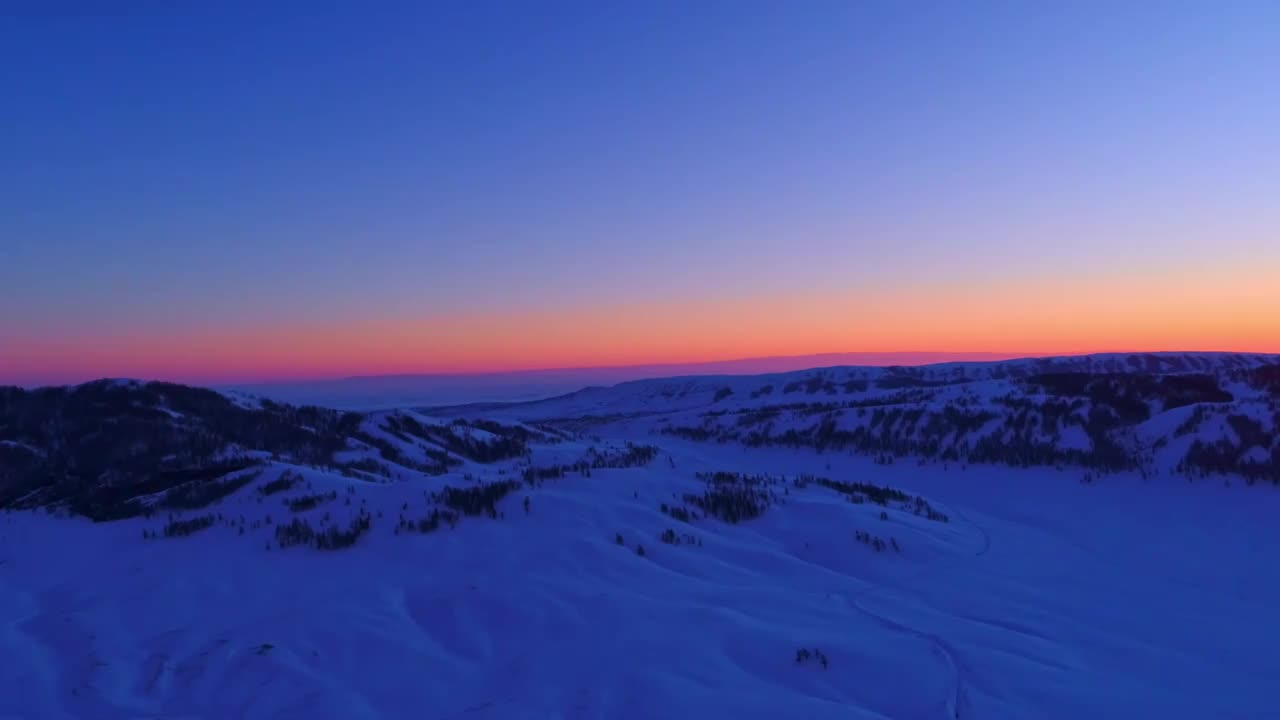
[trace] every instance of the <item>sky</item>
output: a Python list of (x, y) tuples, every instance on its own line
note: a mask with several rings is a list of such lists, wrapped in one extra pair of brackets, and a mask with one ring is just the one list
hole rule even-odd
[(128, 3), (14, 3), (0, 10), (0, 383), (41, 384), (123, 376), (212, 383), (426, 372), (470, 372), (703, 361), (834, 352), (1070, 353), (1121, 350), (1280, 351), (1280, 3), (1268, 2), (754, 2)]

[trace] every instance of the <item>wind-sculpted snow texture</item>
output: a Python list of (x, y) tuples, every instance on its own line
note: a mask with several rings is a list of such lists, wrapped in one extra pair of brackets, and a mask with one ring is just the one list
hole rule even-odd
[[(1271, 357), (1174, 355), (1035, 361), (913, 369), (836, 368), (772, 376), (644, 381), (526, 405), (350, 415), (210, 396), (172, 386), (111, 383), (34, 400), (7, 390), (0, 420), (0, 488), (7, 508), (0, 519), (0, 717), (43, 718), (1048, 718), (1279, 718), (1272, 699), (1280, 572), (1273, 560), (1277, 379)], [(977, 450), (1033, 442), (1046, 444), (1043, 455), (983, 455)], [(883, 447), (852, 437), (880, 411)], [(126, 439), (107, 465), (87, 465), (88, 451)], [(1101, 462), (1099, 442), (1113, 452), (1125, 462)]]

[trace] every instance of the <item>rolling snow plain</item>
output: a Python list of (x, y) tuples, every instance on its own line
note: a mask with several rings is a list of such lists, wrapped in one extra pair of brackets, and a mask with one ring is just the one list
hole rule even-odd
[[(38, 511), (0, 512), (0, 718), (557, 718), (841, 718), (949, 720), (976, 718), (1279, 718), (1274, 669), (1280, 653), (1280, 567), (1274, 559), (1280, 496), (1271, 486), (1119, 473), (1082, 484), (1079, 471), (875, 460), (856, 455), (697, 442), (655, 433), (648, 421), (603, 420), (561, 442), (532, 445), (529, 457), (377, 483), (273, 460), (254, 481), (212, 507), (220, 522), (190, 536), (155, 539), (165, 516), (100, 523)], [(656, 457), (641, 466), (575, 472), (518, 488), (497, 502), (498, 516), (463, 517), (454, 529), (402, 533), (397, 518), (422, 516), (429, 494), (448, 487), (518, 479), (522, 470), (625, 449), (629, 442), (657, 447)], [(662, 510), (703, 489), (707, 472), (738, 472), (767, 478), (775, 500), (761, 516), (733, 524), (702, 513), (687, 523)], [(341, 552), (279, 546), (273, 529), (294, 516), (372, 517), (372, 528)], [(804, 479), (809, 475), (900, 489), (924, 499), (948, 521), (931, 520), (902, 503), (850, 502), (849, 496)], [(287, 471), (298, 478), (298, 489), (333, 498), (296, 515), (261, 487)], [(865, 534), (894, 543), (879, 550), (858, 539)]]

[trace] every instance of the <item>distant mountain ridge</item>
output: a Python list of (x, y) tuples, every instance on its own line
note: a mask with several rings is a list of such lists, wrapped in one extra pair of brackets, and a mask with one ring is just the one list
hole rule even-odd
[(1019, 356), (1008, 353), (890, 352), (886, 353), (828, 353), (811, 355), (747, 358), (719, 361), (544, 369), (478, 373), (366, 375), (332, 379), (228, 385), (224, 388), (295, 404), (315, 404), (349, 410), (371, 410), (418, 405), (438, 405), (466, 402), (507, 402), (545, 399), (590, 386), (610, 385), (640, 379), (694, 375), (751, 375), (773, 372), (787, 372), (823, 366), (850, 365), (882, 366), (893, 365), (919, 365), (957, 359), (976, 362), (1001, 360)]
[(647, 422), (655, 432), (706, 442), (735, 443), (749, 447), (778, 446), (861, 453), (891, 462), (893, 458), (916, 457), (926, 461), (1084, 467), (1094, 472), (1139, 471), (1145, 474), (1223, 475), (1280, 481), (1280, 355), (1232, 353), (1119, 353), (974, 363), (952, 363), (915, 367), (833, 367), (755, 376), (703, 376), (642, 380), (580, 391), (538, 402), (421, 409), (426, 413), (543, 422), (581, 429), (594, 423)]
[[(848, 365), (817, 366), (800, 370), (744, 376), (765, 383), (784, 382), (821, 376), (827, 382), (838, 384), (853, 381), (884, 381), (891, 384), (897, 379), (941, 382), (1016, 379), (1038, 374), (1061, 372), (1103, 374), (1131, 373), (1174, 374), (1198, 372), (1213, 373), (1251, 369), (1280, 364), (1280, 354), (1213, 352), (1157, 352), (1153, 353), (1112, 353), (1022, 358), (987, 361), (951, 361), (931, 364), (870, 366)], [(626, 393), (654, 391), (665, 397), (670, 395), (670, 388), (677, 385), (685, 389), (696, 387), (720, 387), (727, 383), (739, 383), (743, 375), (695, 375), (648, 378), (623, 382), (615, 385), (587, 387), (558, 397), (521, 403), (484, 403), (486, 410), (515, 405), (536, 407), (543, 403), (554, 405), (571, 399), (592, 396), (618, 396)], [(423, 410), (452, 410), (468, 407), (464, 406), (426, 406)]]

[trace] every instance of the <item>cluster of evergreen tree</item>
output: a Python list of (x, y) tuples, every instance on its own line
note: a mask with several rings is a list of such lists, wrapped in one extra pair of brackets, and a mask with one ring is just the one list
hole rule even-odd
[(366, 457), (346, 462), (336, 466), (339, 472), (346, 477), (363, 480), (368, 480), (370, 475), (388, 479), (392, 478), (392, 472), (389, 466), (374, 459)]
[(777, 479), (763, 475), (750, 475), (726, 472), (698, 473), (698, 477), (707, 485), (701, 494), (684, 494), (684, 501), (698, 508), (705, 514), (730, 523), (737, 523), (761, 516), (775, 500), (775, 495), (767, 486), (781, 482)]
[(263, 484), (258, 489), (259, 495), (264, 497), (290, 490), (300, 483), (303, 478), (301, 473), (297, 473), (289, 469), (284, 469), (276, 479)]
[[(813, 395), (820, 393), (835, 395), (840, 393), (851, 394), (867, 392), (872, 386), (869, 380), (861, 378), (849, 378), (839, 381), (820, 372), (801, 379), (791, 381), (782, 388), (785, 395), (802, 391), (806, 394)], [(875, 384), (878, 389), (893, 390), (937, 387), (964, 381), (960, 380), (925, 380), (914, 375), (912, 371), (904, 368), (895, 373), (880, 379)]]
[(1280, 363), (1275, 363), (1248, 370), (1235, 372), (1231, 374), (1232, 379), (1238, 382), (1243, 382), (1256, 389), (1263, 391), (1274, 400), (1280, 400)]
[(283, 503), (290, 511), (295, 513), (308, 511), (324, 503), (332, 501), (337, 499), (337, 491), (332, 491), (328, 493), (308, 494), (284, 499)]
[[(377, 450), (381, 458), (386, 462), (429, 475), (439, 475), (448, 472), (451, 467), (461, 462), (450, 456), (445, 452), (424, 446), (421, 447), (429, 462), (419, 461), (409, 457), (394, 442), (364, 431), (359, 431), (353, 435), (357, 440)], [(386, 477), (392, 477), (391, 468), (368, 457), (360, 461), (348, 462), (348, 467)], [(401, 436), (407, 443), (413, 443), (412, 439)]]
[[(937, 522), (949, 522), (948, 516), (932, 507), (926, 499), (887, 485), (835, 480), (809, 474), (801, 474), (792, 478), (792, 485), (800, 490), (811, 484), (816, 484), (844, 495), (852, 504), (861, 504), (867, 501), (885, 507), (895, 502), (901, 509)], [(888, 519), (887, 514), (882, 511), (881, 519)]]
[(1230, 413), (1226, 418), (1228, 425), (1235, 434), (1241, 448), (1246, 449), (1256, 446), (1266, 448), (1270, 447), (1276, 436), (1276, 432), (1270, 432), (1266, 429), (1261, 421), (1247, 415), (1236, 413)]
[(1050, 394), (1086, 398), (1096, 406), (1110, 408), (1124, 424), (1133, 424), (1149, 419), (1151, 411), (1150, 404), (1156, 401), (1166, 410), (1198, 403), (1228, 403), (1234, 400), (1234, 395), (1222, 388), (1217, 377), (1202, 373), (1168, 374), (1154, 374), (1142, 372), (1118, 373), (1056, 372), (1033, 375), (1027, 378), (1026, 385)]
[(448, 524), (451, 529), (456, 526), (460, 518), (459, 513), (452, 511), (444, 511), (434, 507), (428, 515), (415, 521), (407, 519), (401, 516), (396, 532), (415, 532), (423, 534), (433, 533), (441, 528), (444, 524)]
[(876, 381), (876, 388), (888, 390), (927, 388), (936, 388), (950, 385), (963, 384), (970, 381), (966, 378), (926, 379), (914, 374), (905, 368), (899, 368), (897, 372)]
[(882, 407), (901, 406), (926, 402), (933, 398), (933, 393), (917, 390), (909, 390), (857, 399), (777, 403), (733, 410), (707, 411), (702, 414), (706, 416), (732, 414), (753, 413), (763, 411), (779, 413), (788, 413), (797, 418), (803, 418), (826, 414), (842, 410), (864, 410)]
[[(1268, 480), (1280, 486), (1280, 444), (1267, 450), (1268, 445), (1252, 445), (1236, 444), (1224, 438), (1212, 441), (1194, 440), (1183, 459), (1179, 463), (1176, 470), (1189, 478), (1213, 475), (1242, 475), (1249, 485), (1261, 480)], [(1250, 449), (1261, 446), (1268, 459), (1260, 462), (1249, 458)]]
[(313, 541), (316, 548), (323, 550), (338, 550), (348, 548), (356, 544), (360, 536), (370, 529), (372, 519), (368, 512), (362, 509), (346, 528), (339, 528), (335, 526), (330, 526), (317, 533)]
[(540, 423), (526, 423), (526, 425), (542, 435), (537, 441), (544, 444), (556, 444), (568, 441), (579, 439), (579, 435), (565, 428), (558, 427), (554, 422), (542, 422)]
[[(1129, 395), (1120, 394), (1122, 410), (1098, 405), (1085, 414), (1089, 399), (1005, 397), (994, 401), (1008, 407), (1001, 430), (974, 437), (1001, 416), (991, 409), (967, 407), (960, 399), (936, 408), (924, 404), (931, 397), (908, 391), (898, 396), (855, 401), (767, 406), (736, 411), (720, 410), (703, 413), (704, 424), (697, 426), (666, 425), (659, 432), (701, 442), (738, 442), (748, 447), (776, 446), (813, 449), (820, 452), (849, 450), (888, 462), (889, 457), (914, 457), (945, 462), (959, 461), (1007, 465), (1016, 467), (1073, 465), (1113, 471), (1137, 468), (1140, 458), (1114, 439), (1114, 432), (1133, 422), (1135, 405)], [(1072, 426), (1079, 426), (1091, 440), (1088, 449), (1059, 447), (1063, 431)], [(788, 412), (792, 421), (818, 415), (818, 421), (807, 427), (788, 427), (779, 433), (773, 428)], [(841, 427), (851, 409), (857, 409), (858, 419), (851, 427)], [(726, 416), (733, 418), (732, 425), (719, 423)]]
[(400, 413), (393, 413), (385, 417), (383, 429), (407, 442), (411, 442), (410, 436), (421, 440), (432, 441), (432, 437), (427, 431), (427, 427), (411, 416)]
[[(447, 425), (426, 425), (405, 414), (393, 414), (386, 417), (384, 426), (385, 430), (406, 440), (411, 436), (441, 446), (447, 451), (477, 462), (490, 463), (524, 456), (528, 451), (528, 442), (535, 436), (525, 427), (504, 425), (491, 421), (477, 421), (469, 422), (459, 419)], [(484, 431), (486, 437), (475, 433), (476, 429)]]
[(891, 538), (887, 543), (884, 539), (861, 530), (855, 530), (855, 539), (873, 549), (877, 552), (881, 552), (891, 548), (896, 552), (900, 552), (900, 548), (897, 543), (895, 538)]
[(532, 465), (525, 467), (522, 473), (522, 480), (531, 487), (539, 485), (544, 481), (562, 478), (570, 472), (589, 473), (589, 464), (583, 463), (579, 465), (556, 465), (541, 467)]
[(363, 507), (344, 529), (335, 525), (325, 526), (318, 530), (305, 520), (295, 517), (288, 523), (277, 525), (275, 533), (276, 540), (281, 549), (301, 545), (309, 545), (321, 550), (338, 550), (348, 548), (356, 544), (359, 538), (371, 528), (372, 517)]
[(804, 380), (795, 380), (787, 383), (783, 388), (782, 393), (789, 394), (803, 390), (808, 394), (814, 394), (824, 389), (830, 394), (835, 394), (837, 391), (835, 384), (832, 382), (824, 380), (821, 376), (812, 376)]
[(486, 513), (495, 520), (499, 515), (495, 504), (507, 495), (521, 487), (520, 483), (512, 480), (480, 484), (472, 487), (458, 488), (447, 485), (437, 497), (438, 501), (451, 509), (468, 516), (478, 516)]
[(658, 456), (658, 448), (652, 445), (627, 442), (623, 449), (617, 451), (607, 450), (602, 452), (592, 445), (583, 457), (572, 463), (544, 466), (526, 466), (521, 473), (522, 480), (531, 487), (536, 487), (549, 480), (559, 479), (574, 473), (590, 478), (593, 469), (620, 469), (646, 465)]
[(294, 518), (288, 523), (276, 525), (275, 536), (278, 544), (282, 549), (297, 545), (311, 544), (316, 536), (316, 532), (310, 523), (300, 518)]
[(679, 426), (669, 425), (662, 428), (661, 432), (670, 435), (697, 442), (706, 442), (714, 439), (722, 443), (727, 442), (728, 438), (723, 437), (717, 428), (704, 426)]
[(820, 650), (816, 649), (810, 650), (806, 648), (801, 648), (796, 651), (795, 660), (796, 664), (804, 664), (812, 660), (817, 661), (824, 670), (828, 668), (828, 657)]
[(1212, 415), (1213, 411), (1211, 407), (1205, 405), (1201, 405), (1194, 408), (1191, 414), (1182, 422), (1178, 426), (1174, 431), (1173, 435), (1175, 438), (1185, 436), (1194, 433), (1200, 428), (1204, 421)]
[(660, 512), (682, 522), (689, 523), (694, 519), (689, 510), (682, 506), (670, 506), (665, 503), (660, 503)]
[[(386, 418), (384, 429), (406, 440), (409, 436), (441, 446), (447, 450), (444, 456), (449, 464), (459, 464), (458, 460), (449, 456), (448, 451), (478, 462), (489, 463), (522, 456), (527, 453), (528, 443), (534, 440), (553, 442), (559, 440), (558, 435), (547, 434), (521, 426), (511, 426), (487, 420), (466, 421), (458, 419), (447, 425), (427, 425), (406, 414), (393, 414)], [(493, 437), (483, 438), (475, 433), (475, 429), (481, 430)]]
[(738, 413), (735, 422), (736, 427), (743, 428), (767, 424), (776, 420), (780, 415), (780, 411), (773, 408), (763, 408), (755, 410), (746, 410)]
[(904, 509), (908, 509), (918, 516), (922, 516), (929, 520), (940, 522), (949, 522), (949, 517), (945, 514), (935, 509), (923, 498), (919, 496), (915, 496), (910, 503), (904, 504)]
[[(178, 509), (197, 509), (206, 507), (226, 497), (254, 481), (262, 474), (260, 470), (221, 479), (195, 479), (167, 490), (157, 503), (159, 507)], [(243, 468), (251, 461), (245, 460), (223, 462), (213, 467), (194, 470), (182, 471), (183, 474), (200, 476), (212, 473), (220, 473), (228, 468)]]
[(664, 543), (674, 545), (684, 544), (698, 546), (702, 545), (701, 540), (690, 533), (678, 534), (674, 529), (668, 528), (661, 533), (660, 540)]
[(490, 433), (497, 436), (517, 438), (526, 445), (532, 442), (553, 442), (561, 438), (558, 433), (549, 434), (540, 428), (521, 425), (507, 425), (488, 419), (474, 419), (467, 422), (470, 426)]
[(216, 520), (216, 516), (212, 514), (207, 514), (184, 520), (178, 519), (172, 520), (164, 526), (162, 534), (166, 537), (176, 537), (187, 536), (213, 526)]
[(912, 496), (898, 489), (885, 485), (879, 486), (868, 483), (832, 480), (828, 478), (809, 475), (799, 476), (806, 484), (812, 482), (847, 496), (854, 502), (859, 502), (858, 498), (864, 498), (878, 505), (887, 506), (889, 502), (907, 502), (914, 500)]
[(476, 462), (491, 463), (523, 456), (528, 452), (528, 447), (523, 437), (511, 435), (500, 435), (483, 438), (470, 431), (470, 426), (459, 421), (442, 429), (440, 442), (446, 449)]
[(659, 451), (657, 447), (652, 445), (627, 442), (622, 450), (601, 452), (597, 450), (594, 446), (588, 449), (587, 456), (584, 460), (592, 469), (621, 469), (647, 465), (657, 457)]

